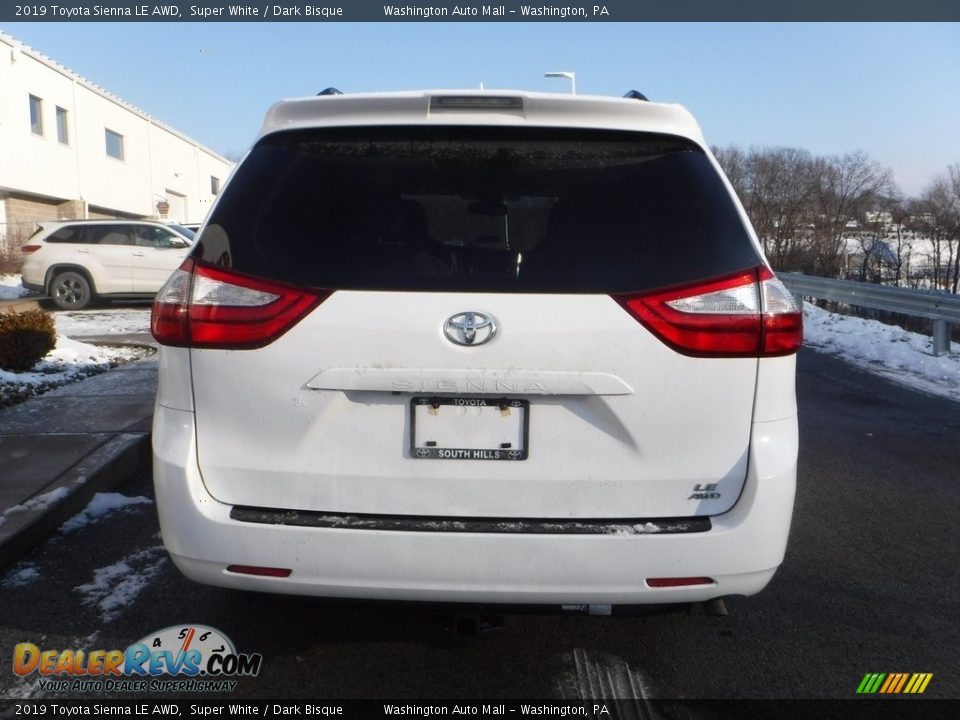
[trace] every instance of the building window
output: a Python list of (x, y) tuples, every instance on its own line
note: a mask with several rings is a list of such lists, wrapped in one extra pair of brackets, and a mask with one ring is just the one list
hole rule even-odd
[(212, 195), (218, 195), (220, 188), (220, 179), (214, 176), (210, 176), (210, 191)]
[(42, 100), (36, 96), (30, 95), (29, 100), (30, 114), (31, 130), (34, 134), (43, 136), (42, 111)]
[(108, 156), (121, 160), (124, 160), (124, 139), (122, 135), (109, 129), (105, 129), (106, 147), (106, 152)]
[(57, 135), (59, 143), (65, 145), (69, 145), (69, 139), (67, 117), (67, 110), (57, 106), (56, 111)]

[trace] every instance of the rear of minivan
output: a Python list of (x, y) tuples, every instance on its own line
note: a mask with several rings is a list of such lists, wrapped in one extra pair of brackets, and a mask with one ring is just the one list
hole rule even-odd
[(315, 97), (281, 103), (270, 110), (260, 138), (222, 192), (190, 256), (156, 298), (151, 328), (161, 346), (159, 390), (154, 424), (155, 486), (164, 541), (178, 568), (196, 581), (239, 588), (348, 598), (601, 606), (685, 602), (757, 592), (767, 584), (783, 558), (793, 505), (797, 450), (794, 355), (801, 339), (800, 310), (769, 269), (742, 209), (689, 114), (683, 108), (634, 100), (517, 93), (423, 93)]

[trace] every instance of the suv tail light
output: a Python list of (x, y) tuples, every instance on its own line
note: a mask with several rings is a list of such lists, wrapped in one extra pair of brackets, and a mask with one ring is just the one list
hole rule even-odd
[(714, 280), (640, 295), (615, 295), (614, 299), (666, 344), (683, 354), (702, 357), (763, 357), (787, 355), (796, 352), (802, 341), (802, 313), (790, 293), (766, 266)]
[(268, 345), (289, 329), (329, 296), (329, 292), (304, 290), (280, 283), (271, 282), (200, 263), (188, 258), (163, 286), (156, 297), (151, 313), (151, 331), (157, 342), (163, 345), (198, 348), (239, 349), (254, 349)]
[(23, 254), (30, 254), (35, 252), (41, 249), (43, 247), (40, 245), (33, 245), (29, 244), (27, 245), (23, 245), (20, 249)]

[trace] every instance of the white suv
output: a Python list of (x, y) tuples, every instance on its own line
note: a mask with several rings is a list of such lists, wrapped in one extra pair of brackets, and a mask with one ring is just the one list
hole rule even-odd
[(794, 381), (802, 314), (767, 265), (747, 218), (691, 116), (682, 107), (630, 99), (509, 92), (466, 91), (326, 96), (284, 101), (271, 108), (257, 142), (220, 196), (190, 256), (156, 297), (151, 324), (160, 349), (160, 379), (153, 434), (156, 498), (165, 545), (182, 572), (198, 582), (253, 590), (350, 598), (549, 605), (604, 613), (619, 605), (681, 603), (760, 591), (784, 557), (793, 506), (798, 442)]
[(21, 249), (25, 256), (21, 270), (23, 287), (45, 294), (62, 310), (76, 310), (85, 307), (99, 296), (118, 298), (152, 297), (183, 261), (193, 241), (193, 233), (188, 229), (158, 222), (105, 220), (101, 221), (70, 220), (41, 223), (39, 228)]

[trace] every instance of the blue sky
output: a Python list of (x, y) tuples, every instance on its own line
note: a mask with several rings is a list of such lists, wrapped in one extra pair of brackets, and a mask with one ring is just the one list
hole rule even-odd
[(711, 145), (803, 147), (816, 154), (840, 154), (860, 149), (892, 169), (902, 190), (915, 195), (948, 165), (960, 161), (960, 24), (570, 23), (172, 23), (9, 23), (1, 29), (219, 152), (239, 155), (252, 143), (266, 108), (278, 98), (312, 94), (331, 84), (345, 91), (473, 87), (568, 91), (569, 81), (543, 78), (544, 71), (575, 70), (578, 92), (619, 95), (633, 87), (658, 100), (682, 102), (697, 116)]

